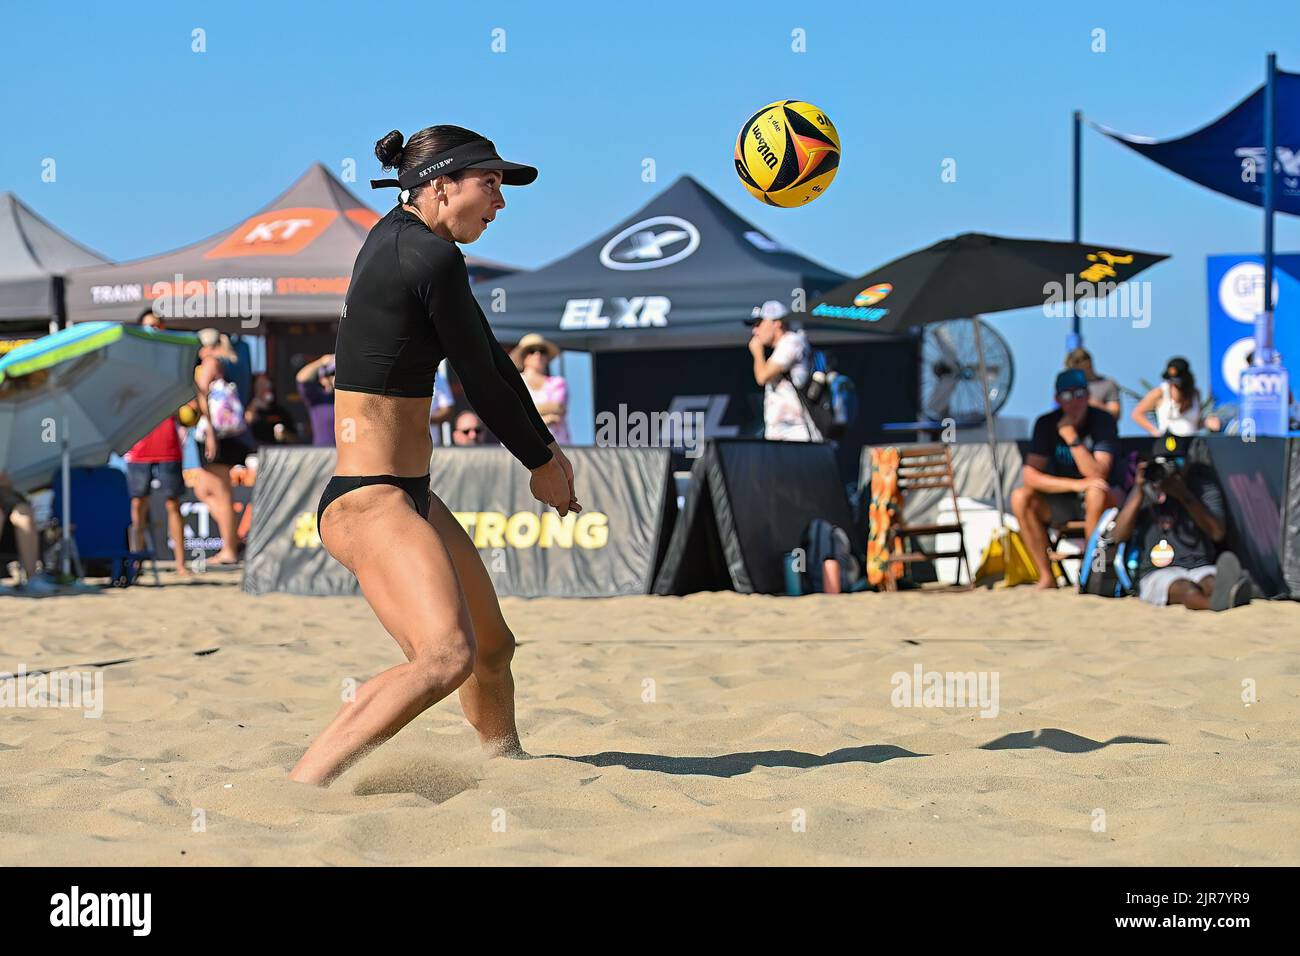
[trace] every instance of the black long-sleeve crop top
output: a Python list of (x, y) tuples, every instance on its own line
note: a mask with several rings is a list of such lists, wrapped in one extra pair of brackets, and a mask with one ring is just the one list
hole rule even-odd
[(516, 367), (494, 337), (482, 309), (473, 296), (463, 255), (457, 245), (434, 234), (419, 218), (398, 205), (374, 225), (357, 256), (337, 335), (335, 389), (405, 397), (431, 397), (435, 372), (444, 355), (451, 361), (477, 414), (521, 463), (532, 470), (554, 457), (547, 445), (554, 441)]

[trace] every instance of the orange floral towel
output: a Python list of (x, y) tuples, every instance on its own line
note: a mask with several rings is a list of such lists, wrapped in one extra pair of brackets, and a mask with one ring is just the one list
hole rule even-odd
[(902, 546), (892, 528), (901, 521), (903, 501), (898, 484), (899, 453), (896, 447), (871, 449), (871, 479), (866, 560), (868, 581), (870, 585), (889, 591), (896, 590), (896, 582), (902, 575), (904, 570), (902, 562), (889, 560), (890, 556), (902, 553)]

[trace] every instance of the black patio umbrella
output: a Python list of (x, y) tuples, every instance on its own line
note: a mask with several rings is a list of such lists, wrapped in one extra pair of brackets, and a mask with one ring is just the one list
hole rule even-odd
[[(869, 330), (889, 334), (943, 320), (969, 318), (973, 321), (991, 457), (997, 472), (997, 452), (979, 318), (989, 313), (1108, 297), (1117, 287), (1168, 256), (1108, 246), (1044, 240), (1018, 239), (968, 232), (904, 256), (833, 289), (810, 306), (804, 323), (809, 327)], [(1005, 511), (1000, 484), (996, 484), (999, 524)]]
[(938, 321), (1049, 304), (1054, 282), (1059, 285), (1058, 300), (1085, 297), (1103, 298), (1118, 285), (1169, 256), (1107, 246), (1009, 238), (968, 232), (904, 256), (833, 289), (812, 304), (805, 322), (809, 327), (869, 330), (888, 334)]

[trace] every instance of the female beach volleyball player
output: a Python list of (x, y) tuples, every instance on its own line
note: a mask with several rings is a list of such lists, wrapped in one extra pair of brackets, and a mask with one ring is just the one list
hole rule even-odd
[(430, 437), (428, 418), (435, 371), (445, 355), (454, 365), (476, 412), (530, 473), (531, 494), (563, 515), (582, 510), (574, 495), (572, 468), (540, 417), (517, 369), (495, 339), (471, 292), (463, 256), (456, 244), (476, 241), (505, 205), (500, 186), (531, 184), (538, 170), (501, 159), (489, 139), (456, 126), (431, 126), (404, 142), (401, 132), (393, 131), (377, 143), (375, 152), (385, 169), (398, 169), (399, 179), (372, 181), (372, 187), (399, 186), (399, 204), (370, 230), (356, 261), (339, 328), (336, 349), (336, 470), (318, 502), (318, 528), (324, 549), (356, 576), (362, 593), (408, 660), (363, 683), (292, 769), (291, 780), (326, 785), (351, 764), (457, 688), (464, 713), (490, 754), (523, 756), (515, 724), (511, 662), (516, 642), (501, 613), (494, 587), (469, 536), (429, 486)]

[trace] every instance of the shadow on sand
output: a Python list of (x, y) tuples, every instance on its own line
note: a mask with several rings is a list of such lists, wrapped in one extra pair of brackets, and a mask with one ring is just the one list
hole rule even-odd
[[(672, 774), (730, 777), (747, 773), (758, 767), (786, 767), (807, 769), (845, 763), (882, 763), (892, 759), (926, 757), (935, 755), (914, 752), (892, 745), (869, 745), (836, 750), (820, 755), (791, 750), (744, 752), (714, 756), (675, 756), (622, 752), (605, 752), (591, 755), (535, 754), (530, 757), (564, 759), (599, 767), (616, 766)], [(1146, 737), (1118, 736), (1105, 741), (1099, 741), (1056, 728), (1036, 730), (1008, 734), (982, 745), (978, 749), (989, 750), (1042, 748), (1062, 753), (1086, 753), (1121, 744), (1169, 745), (1167, 741)]]
[(635, 770), (646, 770), (672, 774), (685, 774), (730, 777), (746, 773), (758, 767), (788, 767), (804, 769), (844, 763), (881, 763), (896, 758), (928, 756), (890, 745), (870, 745), (836, 750), (824, 755), (811, 754), (792, 750), (745, 752), (714, 756), (670, 756), (640, 753), (608, 752), (592, 755), (541, 754), (537, 756), (571, 760), (600, 767), (621, 766)]
[(982, 745), (978, 748), (987, 750), (1044, 748), (1064, 753), (1083, 753), (1099, 750), (1108, 746), (1120, 744), (1144, 744), (1167, 745), (1167, 741), (1151, 738), (1124, 736), (1114, 737), (1106, 741), (1098, 741), (1056, 728), (1045, 729), (1008, 734)]

